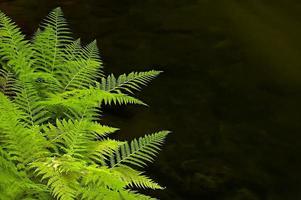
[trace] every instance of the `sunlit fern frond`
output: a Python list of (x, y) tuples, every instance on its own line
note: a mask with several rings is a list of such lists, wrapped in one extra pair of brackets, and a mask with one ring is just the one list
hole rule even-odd
[[(114, 132), (119, 129), (111, 127), (101, 125), (96, 122), (88, 121), (85, 119), (79, 120), (56, 120), (56, 125), (49, 124), (43, 127), (43, 131), (45, 135), (49, 138), (50, 143), (58, 150), (59, 154), (65, 154), (82, 159), (89, 159), (93, 156), (89, 156), (89, 154), (100, 153), (100, 145), (104, 143), (99, 140), (109, 134)], [(111, 144), (114, 148), (114, 142), (110, 143)], [(106, 145), (105, 148), (109, 149), (109, 146)]]
[(66, 46), (72, 42), (71, 32), (67, 25), (67, 23), (60, 8), (57, 8), (50, 12), (48, 16), (42, 24), (40, 29), (35, 35), (33, 41), (33, 48), (35, 51), (34, 58), (36, 62), (35, 67), (36, 69), (53, 74), (55, 74), (57, 70), (61, 68), (64, 62), (63, 55), (63, 50)]
[(120, 93), (124, 91), (132, 94), (134, 90), (135, 91), (139, 91), (141, 88), (141, 86), (145, 86), (146, 85), (152, 80), (158, 76), (161, 72), (162, 71), (158, 71), (152, 70), (151, 71), (143, 72), (133, 72), (127, 75), (125, 74), (120, 75), (117, 79), (113, 74), (110, 75), (106, 78), (102, 78), (101, 81), (100, 88), (107, 91), (112, 92), (116, 92)]
[(36, 158), (41, 156), (45, 156), (47, 153), (46, 149), (45, 149), (47, 141), (42, 136), (39, 132), (38, 127), (32, 126), (30, 128), (26, 128), (22, 126), (22, 122), (26, 116), (19, 108), (0, 92), (0, 136), (2, 147), (9, 150), (8, 154), (9, 154), (11, 160), (15, 160), (22, 169), (26, 164), (30, 162)]
[(28, 126), (39, 125), (43, 123), (48, 120), (49, 117), (48, 112), (43, 105), (39, 104), (39, 102), (41, 99), (38, 94), (38, 92), (30, 82), (22, 82), (18, 84), (17, 91), (17, 95), (14, 101), (18, 107), (20, 109), (24, 112), (24, 116), (23, 119), (26, 123)]
[(71, 156), (79, 158), (83, 158), (83, 154), (87, 152), (87, 150), (89, 147), (89, 143), (91, 143), (94, 138), (95, 138), (93, 133), (89, 132), (88, 129), (87, 124), (90, 122), (82, 121), (58, 120), (56, 121), (56, 125), (55, 127), (50, 125), (49, 130), (51, 131), (47, 131), (46, 134), (49, 138), (52, 144), (56, 146), (56, 147), (61, 153), (62, 154), (67, 154)]
[(30, 166), (31, 169), (34, 170), (36, 176), (42, 180), (47, 182), (47, 186), (53, 195), (57, 199), (68, 200), (72, 200), (76, 198), (77, 191), (79, 188), (77, 181), (79, 175), (77, 171), (81, 171), (80, 170), (82, 166), (80, 162), (76, 162), (72, 157), (68, 157), (64, 156), (59, 158), (52, 158), (42, 159), (31, 163)]
[[(83, 199), (90, 200), (94, 200), (108, 199), (113, 200), (117, 199), (121, 200), (126, 199), (126, 200), (130, 199), (135, 200), (151, 200), (155, 199), (148, 196), (140, 194), (134, 191), (127, 190), (123, 189), (126, 187), (127, 183), (121, 176), (120, 178), (120, 172), (109, 170), (105, 167), (98, 167), (92, 166), (87, 168), (88, 170), (82, 180), (84, 187), (80, 189), (82, 194), (81, 197)], [(113, 192), (117, 190), (119, 192)]]
[(160, 149), (160, 147), (163, 143), (165, 138), (169, 132), (170, 131), (159, 131), (161, 132), (154, 133), (150, 135), (147, 135), (138, 139), (139, 140), (135, 139), (130, 143), (126, 143), (119, 148), (118, 150), (114, 152), (110, 159), (110, 165), (112, 168), (116, 167), (121, 166), (124, 164), (126, 164), (134, 166), (142, 167), (146, 166), (146, 162), (153, 162), (153, 160), (156, 155)]
[(122, 190), (126, 185), (126, 184), (120, 177), (118, 173), (111, 170), (110, 171), (108, 167), (104, 166), (98, 167), (100, 166), (95, 165), (91, 165), (87, 167), (86, 166), (86, 171), (84, 171), (84, 176), (81, 182), (84, 186), (91, 186), (98, 187), (99, 189), (104, 187), (102, 186), (104, 186), (112, 190)]
[(84, 58), (82, 54), (82, 50), (81, 39), (79, 38), (73, 41), (69, 44), (68, 43), (64, 49), (63, 48), (64, 54), (64, 59), (67, 61), (75, 61)]
[(91, 112), (86, 113), (92, 108), (99, 107), (102, 103), (105, 105), (117, 104), (122, 105), (131, 104), (146, 105), (142, 101), (130, 96), (123, 94), (112, 93), (95, 88), (90, 88), (88, 89), (75, 89), (71, 91), (67, 91), (60, 94), (49, 94), (49, 98), (45, 100), (40, 102), (42, 104), (48, 107), (55, 107), (59, 106), (69, 109), (71, 116), (78, 118), (85, 117), (90, 117)]
[(66, 91), (74, 89), (80, 89), (89, 88), (92, 84), (99, 76), (100, 78), (99, 71), (99, 63), (96, 62), (92, 60), (80, 60), (76, 61), (66, 62), (66, 65), (68, 65), (68, 72), (64, 71), (65, 75), (63, 80), (62, 81), (62, 85), (64, 86), (63, 90)]
[(55, 32), (54, 38), (56, 41), (57, 42), (56, 45), (59, 46), (65, 47), (65, 45), (71, 43), (73, 39), (72, 40), (71, 32), (69, 28), (66, 20), (64, 17), (64, 15), (60, 7), (56, 7), (58, 8), (53, 9), (49, 14), (41, 25), (41, 28), (45, 28), (43, 29), (49, 28), (53, 29)]
[(21, 32), (21, 31), (14, 22), (2, 12), (0, 10), (0, 55), (2, 62), (6, 62), (7, 66), (10, 70), (12, 72), (18, 75), (26, 74), (31, 71), (31, 67), (33, 60), (30, 59), (33, 53), (30, 43), (26, 40), (24, 35)]
[(87, 157), (92, 160), (99, 164), (107, 166), (107, 162), (109, 157), (122, 145), (125, 143), (123, 142), (111, 139), (101, 139), (103, 140), (94, 141), (91, 145), (90, 150), (87, 154)]
[(139, 188), (146, 189), (144, 188), (159, 189), (163, 189), (160, 185), (156, 183), (148, 177), (144, 175), (142, 174), (144, 173), (135, 170), (129, 167), (125, 166), (120, 166), (122, 167), (115, 167), (114, 170), (115, 171), (119, 172), (122, 176), (121, 176), (123, 180), (127, 182), (127, 186), (131, 187), (132, 188)]

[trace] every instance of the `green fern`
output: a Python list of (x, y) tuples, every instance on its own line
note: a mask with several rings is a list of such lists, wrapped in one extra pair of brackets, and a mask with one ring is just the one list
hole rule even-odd
[(110, 163), (112, 168), (116, 167), (117, 166), (123, 165), (123, 163), (134, 165), (140, 167), (146, 166), (146, 162), (152, 162), (153, 158), (160, 149), (160, 147), (164, 141), (166, 135), (170, 132), (166, 131), (160, 131), (162, 132), (155, 133), (138, 139), (138, 140), (134, 139), (130, 144), (128, 143), (123, 144), (116, 152), (115, 150), (115, 154), (111, 156)]
[(112, 74), (110, 75), (106, 78), (102, 78), (100, 88), (107, 91), (120, 93), (120, 92), (124, 91), (128, 92), (132, 94), (134, 90), (138, 91), (140, 90), (142, 85), (145, 85), (160, 74), (162, 72), (160, 71), (150, 70), (152, 71), (144, 72), (133, 72), (127, 75), (125, 74), (121, 75), (116, 79), (114, 75)]
[(131, 187), (143, 188), (159, 189), (163, 189), (162, 187), (146, 176), (141, 172), (135, 170), (131, 168), (126, 166), (121, 166), (123, 167), (116, 167), (115, 170), (121, 173), (123, 178), (127, 185)]
[(15, 88), (14, 86), (16, 82), (16, 80), (13, 73), (10, 72), (5, 70), (6, 69), (0, 69), (0, 91), (6, 95), (9, 96), (15, 96)]
[(0, 57), (2, 58), (2, 62), (5, 62), (9, 70), (15, 72), (17, 75), (24, 76), (26, 73), (31, 72), (31, 66), (33, 62), (31, 58), (33, 52), (31, 46), (28, 41), (25, 40), (25, 36), (21, 33), (20, 29), (3, 13), (0, 10)]
[(35, 36), (33, 46), (35, 50), (34, 56), (36, 63), (39, 67), (38, 68), (49, 73), (53, 74), (56, 70), (61, 68), (64, 61), (63, 56), (63, 52), (66, 45), (72, 42), (72, 38), (65, 19), (64, 20), (63, 14), (60, 8), (56, 8), (50, 13), (44, 21), (41, 26), (41, 30)]
[(0, 11), (0, 161), (0, 199), (52, 199), (67, 200), (78, 199), (131, 200), (154, 199), (135, 190), (152, 189), (164, 189), (138, 169), (142, 168), (154, 160), (169, 131), (161, 131), (128, 142), (109, 138), (110, 134), (115, 133), (119, 129), (99, 124), (101, 110), (103, 106), (114, 104), (130, 104), (147, 105), (142, 101), (132, 96), (134, 91), (138, 91), (161, 73), (161, 71), (133, 72), (128, 75), (124, 74), (116, 78), (113, 74), (105, 77), (102, 70), (102, 63), (95, 40), (86, 46), (81, 45), (80, 39), (74, 40), (60, 8), (55, 8), (42, 23), (32, 39), (28, 41), (14, 22)]
[(77, 51), (71, 48), (71, 52), (67, 52), (67, 61), (64, 65), (70, 70), (62, 74), (63, 79), (61, 80), (64, 88), (62, 89), (65, 91), (73, 89), (89, 88), (90, 85), (99, 78), (101, 78), (102, 73), (100, 67), (102, 63), (100, 60), (98, 53), (98, 49), (95, 41), (93, 41), (84, 48), (80, 49), (80, 43), (78, 44), (75, 43), (76, 46), (72, 48), (78, 48)]

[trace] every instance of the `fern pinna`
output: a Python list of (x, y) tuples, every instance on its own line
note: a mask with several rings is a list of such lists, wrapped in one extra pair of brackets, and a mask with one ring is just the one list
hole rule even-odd
[(119, 129), (99, 124), (101, 106), (108, 104), (135, 104), (146, 105), (142, 101), (130, 95), (159, 75), (161, 71), (135, 72), (126, 75), (124, 74), (116, 78), (113, 74), (105, 77), (102, 71), (102, 64), (95, 41), (83, 47), (79, 39), (74, 41), (60, 8), (55, 8), (43, 22), (31, 41), (27, 40), (20, 30), (4, 13), (0, 12), (0, 115), (0, 199), (59, 199), (63, 200), (80, 199), (94, 200), (101, 199), (105, 200), (132, 199), (152, 199), (151, 197), (141, 194), (136, 191), (143, 188), (164, 189), (140, 171), (147, 163), (152, 162), (169, 131), (160, 131), (129, 142), (111, 139), (107, 137)]

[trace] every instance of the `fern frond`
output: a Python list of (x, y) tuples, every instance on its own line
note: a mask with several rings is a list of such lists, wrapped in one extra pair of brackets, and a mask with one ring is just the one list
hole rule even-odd
[(143, 172), (139, 172), (131, 168), (126, 166), (121, 166), (123, 167), (116, 167), (112, 170), (117, 171), (121, 174), (123, 180), (128, 184), (126, 185), (130, 187), (134, 188), (133, 187), (145, 189), (145, 188), (158, 189), (163, 189), (162, 187), (146, 176), (141, 173)]
[(102, 74), (100, 70), (102, 63), (100, 59), (98, 49), (95, 41), (92, 42), (85, 47), (81, 48), (79, 40), (75, 40), (71, 45), (69, 45), (66, 51), (66, 62), (65, 62), (61, 72), (59, 72), (61, 75), (61, 81), (64, 86), (63, 90), (66, 91), (73, 89), (80, 89), (87, 88), (99, 78), (101, 78)]
[(98, 73), (99, 68), (99, 64), (98, 63), (94, 61), (83, 60), (80, 60), (76, 61), (70, 61), (65, 63), (66, 68), (69, 71), (65, 70), (64, 73), (66, 73), (62, 77), (65, 79), (62, 79), (63, 91), (69, 91), (73, 89), (80, 89), (89, 88), (93, 82), (94, 81), (99, 77), (99, 71)]
[(98, 138), (107, 136), (107, 135), (115, 132), (120, 129), (112, 127), (102, 125), (96, 122), (89, 122), (87, 125), (87, 130), (93, 133), (95, 133), (95, 136)]
[(45, 134), (49, 137), (52, 144), (56, 146), (56, 148), (65, 153), (72, 156), (82, 158), (83, 156), (82, 154), (86, 152), (89, 145), (88, 143), (91, 143), (94, 135), (88, 132), (87, 130), (87, 126), (86, 125), (90, 122), (79, 121), (75, 121), (67, 120), (69, 121), (63, 120), (61, 121), (57, 120), (56, 123), (56, 127), (49, 125), (49, 127), (48, 132), (45, 128)]
[(48, 151), (46, 150), (47, 142), (41, 135), (38, 128), (34, 126), (30, 128), (24, 128), (21, 123), (24, 117), (24, 113), (22, 111), (18, 110), (16, 106), (1, 93), (0, 94), (0, 136), (2, 144), (2, 147), (9, 150), (8, 152), (11, 160), (14, 160), (21, 164), (20, 167), (23, 168), (26, 164), (39, 157), (47, 155)]
[(98, 49), (96, 40), (94, 40), (83, 49), (83, 56), (86, 60), (90, 60), (93, 61), (98, 62), (100, 68), (102, 68), (101, 63), (102, 65), (102, 62), (100, 58), (99, 51), (99, 49)]
[(159, 131), (161, 132), (154, 133), (150, 135), (147, 135), (138, 139), (138, 140), (134, 139), (130, 144), (126, 143), (119, 148), (111, 157), (110, 162), (110, 164), (112, 168), (116, 167), (121, 166), (124, 164), (128, 164), (140, 167), (146, 166), (146, 162), (151, 162), (153, 161), (153, 157), (157, 154), (160, 149), (160, 147), (163, 143), (165, 138), (169, 132), (170, 131)]
[(121, 105), (124, 104), (135, 104), (147, 106), (147, 104), (146, 104), (140, 100), (137, 99), (133, 97), (129, 96), (125, 94), (118, 93), (118, 94), (106, 92), (101, 90), (98, 90), (98, 95), (102, 98), (102, 102), (106, 105), (111, 105), (112, 103)]
[(49, 99), (39, 102), (42, 104), (49, 107), (60, 107), (67, 108), (73, 115), (71, 116), (76, 116), (81, 118), (84, 117), (89, 117), (94, 116), (95, 112), (91, 113), (86, 111), (92, 111), (89, 109), (97, 107), (103, 103), (106, 105), (117, 104), (121, 105), (124, 104), (134, 104), (147, 105), (139, 100), (133, 97), (123, 94), (109, 93), (109, 92), (94, 88), (89, 88), (91, 89), (87, 89), (67, 91), (60, 94), (49, 94)]
[(20, 29), (16, 26), (14, 22), (2, 12), (0, 10), (0, 56), (1, 60), (7, 62), (8, 67), (15, 73), (19, 75), (24, 74), (31, 71), (31, 66), (33, 61), (30, 59), (33, 52), (31, 46), (27, 40), (25, 40), (25, 36), (21, 33)]
[(43, 105), (39, 104), (40, 98), (35, 87), (29, 82), (22, 82), (24, 83), (19, 83), (18, 92), (16, 97), (14, 101), (17, 105), (24, 113), (24, 115), (23, 119), (26, 123), (26, 124), (30, 126), (35, 125), (39, 125), (48, 120), (49, 116), (47, 111)]
[(100, 141), (96, 141), (91, 144), (90, 150), (86, 156), (97, 163), (99, 163), (102, 165), (107, 165), (107, 163), (105, 162), (123, 143), (124, 145), (124, 142), (117, 141), (117, 140), (108, 139), (104, 139)]
[(0, 121), (0, 124), (2, 124), (4, 125), (6, 121), (11, 120), (12, 123), (14, 123), (18, 124), (19, 122), (23, 117), (23, 112), (17, 109), (17, 108), (14, 103), (13, 103), (2, 93), (0, 93), (0, 111), (1, 115), (0, 116), (3, 120), (4, 121)]
[(36, 69), (53, 74), (55, 73), (55, 71), (61, 68), (64, 62), (63, 55), (63, 50), (66, 46), (68, 44), (72, 42), (71, 32), (68, 27), (66, 21), (63, 16), (63, 14), (60, 8), (56, 8), (50, 13), (41, 26), (41, 30), (35, 35), (33, 42), (33, 47), (35, 51), (34, 57), (36, 62), (35, 67)]
[(0, 69), (0, 91), (4, 94), (11, 97), (15, 95), (16, 91), (15, 90), (15, 85), (14, 87), (16, 80), (14, 74), (10, 72), (3, 69)]
[(81, 39), (79, 38), (73, 41), (69, 44), (67, 44), (64, 50), (64, 59), (67, 61), (75, 61), (83, 58), (82, 52)]
[(48, 28), (50, 28), (54, 30), (55, 31), (55, 35), (54, 39), (56, 40), (56, 44), (57, 46), (64, 45), (68, 44), (72, 42), (71, 32), (66, 21), (64, 17), (64, 15), (60, 7), (58, 7), (51, 11), (42, 24), (41, 27), (45, 29)]
[[(56, 34), (54, 29), (49, 28), (45, 28), (44, 30), (37, 33), (36, 34), (32, 44), (35, 53), (34, 53), (33, 57), (35, 61), (34, 66), (35, 70), (49, 73), (53, 74), (56, 66), (59, 62), (57, 61), (60, 59), (61, 53), (58, 46), (57, 41), (52, 37)], [(55, 57), (56, 59), (54, 64), (53, 62), (53, 58)]]
[(151, 71), (143, 72), (133, 72), (127, 75), (125, 74), (120, 75), (117, 79), (113, 74), (110, 75), (106, 78), (102, 78), (101, 81), (100, 88), (103, 90), (111, 92), (116, 92), (121, 93), (124, 91), (128, 92), (132, 94), (134, 90), (138, 91), (142, 88), (140, 87), (146, 85), (152, 80), (158, 76), (161, 72), (162, 71), (158, 71), (152, 70)]
[[(49, 197), (47, 189), (44, 185), (35, 183), (28, 178), (24, 172), (20, 172), (16, 167), (13, 162), (9, 160), (9, 156), (1, 147), (0, 149), (0, 198), (3, 199), (11, 199), (30, 198), (31, 195), (37, 197), (35, 198), (40, 200), (45, 199), (44, 197), (48, 196), (49, 199)], [(25, 192), (28, 195), (24, 196)]]
[(50, 141), (61, 153), (65, 153), (71, 156), (83, 159), (88, 153), (98, 149), (94, 147), (97, 142), (96, 140), (97, 138), (105, 136), (110, 133), (114, 132), (118, 129), (110, 127), (101, 125), (95, 122), (88, 121), (84, 120), (79, 121), (75, 120), (76, 121), (68, 120), (56, 120), (56, 126), (50, 124), (46, 127), (43, 128), (44, 134), (48, 137)]
[[(61, 158), (50, 158), (42, 161), (38, 161), (31, 163), (31, 169), (35, 169), (35, 174), (37, 177), (41, 177), (41, 180), (47, 180), (47, 185), (50, 189), (54, 197), (58, 199), (67, 200), (71, 200), (75, 199), (78, 185), (76, 180), (79, 174), (73, 172), (81, 168), (78, 162), (70, 161), (69, 158), (63, 157)], [(69, 169), (63, 165), (68, 165)]]
[(112, 190), (119, 190), (123, 189), (126, 185), (126, 183), (120, 179), (119, 173), (116, 172), (108, 169), (106, 166), (98, 167), (96, 165), (92, 165), (87, 167), (86, 168), (86, 172), (85, 170), (83, 178), (82, 180), (82, 184), (87, 186), (92, 185), (100, 187), (104, 187), (104, 186), (109, 188)]

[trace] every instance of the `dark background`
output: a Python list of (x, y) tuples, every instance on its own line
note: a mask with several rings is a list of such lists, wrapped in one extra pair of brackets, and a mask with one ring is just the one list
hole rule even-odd
[(174, 132), (169, 136), (165, 146), (155, 163), (147, 169), (149, 175), (168, 189), (150, 193), (161, 199), (240, 200), (301, 200), (301, 147), (300, 143), (301, 115), (301, 25), (301, 2), (296, 0), (117, 0), (1, 0), (0, 9), (11, 17), (20, 25), (26, 34), (32, 35), (42, 18), (46, 16), (51, 9), (61, 6), (76, 38), (80, 36), (85, 43), (97, 38), (106, 72), (117, 74), (153, 69), (164, 70), (164, 74), (157, 79), (138, 96), (151, 106), (149, 108), (136, 106), (108, 108), (102, 122), (120, 128), (119, 137), (128, 139), (163, 129), (168, 129)]

